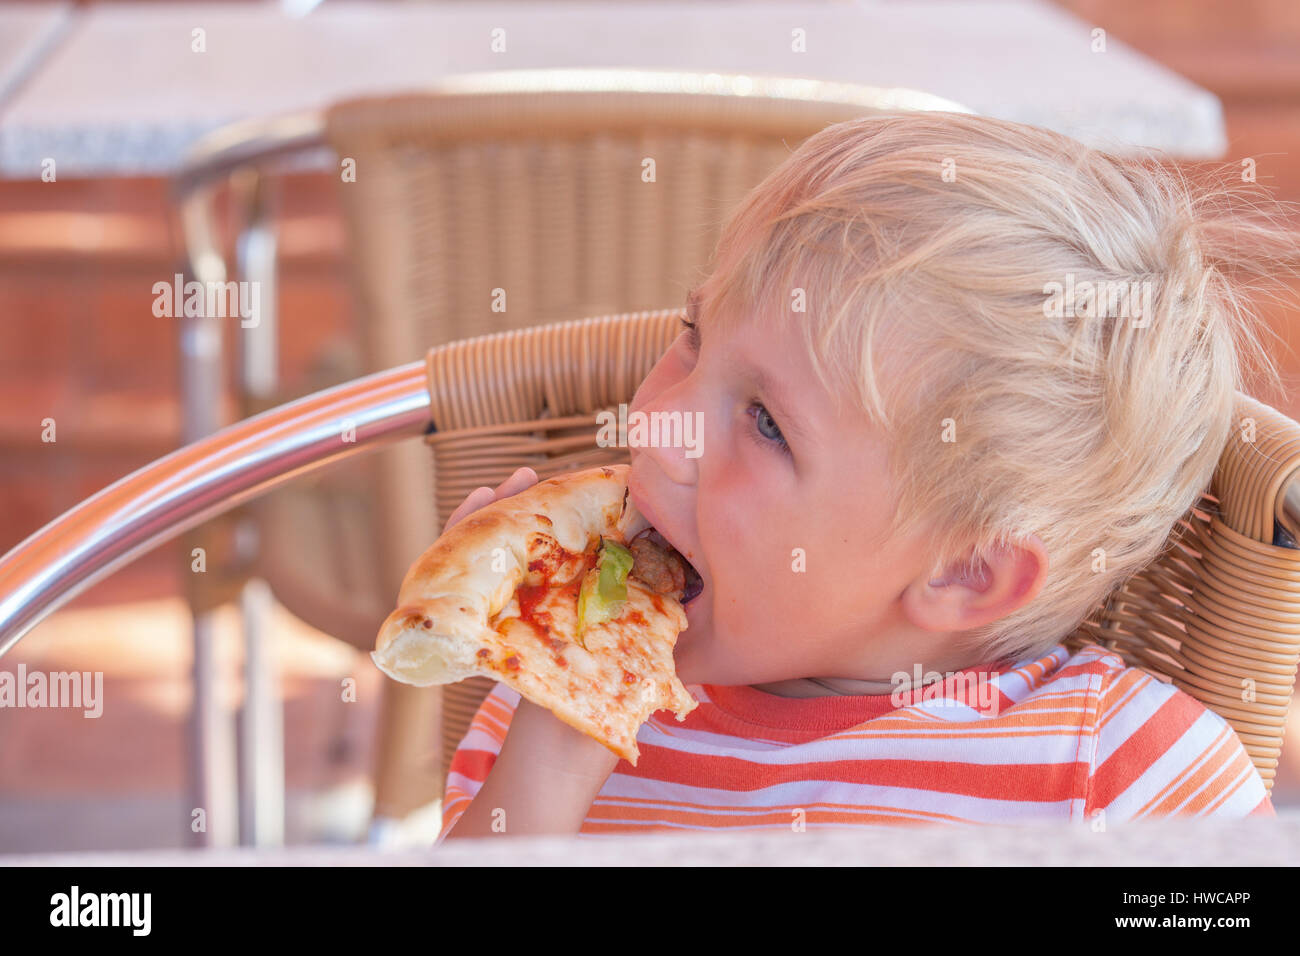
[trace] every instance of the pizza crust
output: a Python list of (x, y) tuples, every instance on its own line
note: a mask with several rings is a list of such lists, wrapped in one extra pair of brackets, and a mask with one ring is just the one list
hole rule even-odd
[[(602, 536), (625, 543), (649, 525), (626, 498), (627, 465), (613, 465), (557, 476), (473, 512), (445, 532), (410, 568), (400, 589), (397, 609), (383, 622), (372, 657), (379, 669), (396, 680), (420, 686), (453, 683), (478, 674), (500, 680), (636, 764), (635, 735), (641, 724), (657, 709), (672, 709), (680, 720), (697, 705), (673, 672), (672, 650), (678, 634), (688, 623), (677, 599), (654, 593), (633, 577), (628, 577), (628, 603), (619, 618), (587, 629), (584, 648), (575, 641), (577, 586), (594, 561)], [(528, 621), (520, 618), (520, 594), (530, 595)]]

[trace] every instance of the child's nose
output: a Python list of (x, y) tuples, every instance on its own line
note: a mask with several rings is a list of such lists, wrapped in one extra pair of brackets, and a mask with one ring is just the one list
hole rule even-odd
[(629, 408), (628, 417), (627, 440), (631, 456), (648, 455), (671, 482), (683, 485), (695, 484), (699, 458), (704, 454), (704, 417), (702, 411), (682, 400), (678, 389), (668, 388), (649, 400)]

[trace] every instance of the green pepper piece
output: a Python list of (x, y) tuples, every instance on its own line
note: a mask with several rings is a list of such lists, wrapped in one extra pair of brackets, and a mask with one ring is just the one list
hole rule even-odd
[(579, 644), (585, 648), (583, 637), (587, 626), (602, 623), (616, 618), (622, 613), (627, 597), (627, 577), (633, 565), (634, 557), (629, 550), (617, 542), (603, 537), (601, 550), (596, 565), (586, 576), (581, 585), (578, 602), (578, 623), (576, 636)]
[(627, 598), (627, 579), (634, 562), (634, 555), (626, 548), (612, 539), (603, 539), (603, 545), (596, 568), (600, 571), (599, 592), (603, 600), (612, 604), (625, 602)]

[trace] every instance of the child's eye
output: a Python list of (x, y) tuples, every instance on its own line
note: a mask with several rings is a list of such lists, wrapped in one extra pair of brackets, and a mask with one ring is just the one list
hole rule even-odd
[(790, 451), (788, 444), (774, 420), (766, 408), (760, 403), (755, 402), (748, 407), (754, 421), (755, 432), (766, 442), (776, 444), (784, 454), (789, 455)]

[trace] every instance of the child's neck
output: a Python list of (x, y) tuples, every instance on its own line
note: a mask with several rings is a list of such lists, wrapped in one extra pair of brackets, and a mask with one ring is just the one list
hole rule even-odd
[[(778, 696), (792, 698), (808, 698), (830, 696), (882, 695), (910, 689), (917, 682), (912, 679), (902, 680), (901, 672), (896, 680), (865, 680), (842, 678), (801, 678), (751, 685), (755, 689)], [(976, 667), (997, 671), (1010, 664), (1007, 660), (983, 665), (970, 664), (953, 670), (964, 670)]]
[(837, 695), (844, 696), (889, 694), (898, 689), (898, 685), (888, 681), (868, 681), (838, 678), (804, 678), (781, 681), (758, 685), (751, 685), (755, 689), (778, 696), (793, 698), (808, 698)]

